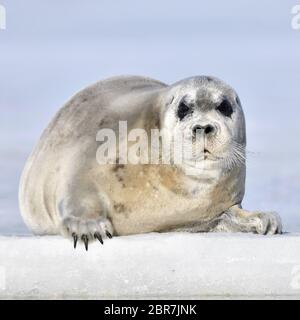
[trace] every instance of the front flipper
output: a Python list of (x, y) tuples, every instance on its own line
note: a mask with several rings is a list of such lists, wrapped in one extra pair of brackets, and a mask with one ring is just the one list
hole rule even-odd
[(62, 233), (66, 236), (72, 239), (74, 244), (74, 248), (76, 248), (78, 240), (82, 241), (84, 245), (86, 250), (88, 250), (88, 245), (90, 241), (97, 240), (102, 244), (104, 243), (103, 240), (108, 238), (112, 238), (113, 232), (113, 228), (111, 222), (106, 218), (100, 217), (96, 219), (85, 219), (74, 217), (68, 217), (62, 220)]
[(252, 212), (242, 209), (240, 205), (235, 205), (222, 214), (217, 220), (218, 221), (217, 225), (210, 231), (219, 232), (250, 232), (260, 234), (282, 234), (282, 223), (280, 217), (277, 213), (273, 212), (264, 212), (256, 211)]
[(105, 239), (111, 238), (114, 233), (113, 226), (109, 217), (109, 212), (110, 204), (109, 199), (104, 192), (99, 191), (98, 187), (88, 179), (89, 175), (84, 175), (81, 171), (76, 171), (76, 175), (72, 175), (72, 178), (66, 179), (62, 187), (57, 192), (57, 210), (60, 218), (59, 229), (60, 234), (72, 240), (75, 249), (79, 242), (83, 243), (86, 250), (88, 250), (89, 243), (95, 240), (103, 244)]

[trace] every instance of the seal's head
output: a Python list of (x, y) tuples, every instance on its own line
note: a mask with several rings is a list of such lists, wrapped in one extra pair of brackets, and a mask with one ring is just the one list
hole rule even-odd
[[(238, 96), (232, 88), (217, 78), (205, 76), (199, 76), (186, 79), (176, 83), (168, 88), (167, 94), (165, 102), (166, 106), (161, 116), (161, 120), (162, 126), (173, 140), (183, 139), (183, 166), (192, 166), (200, 163), (207, 168), (214, 166), (231, 169), (236, 166), (244, 163), (246, 138), (245, 133), (245, 124), (243, 112)], [(188, 146), (192, 146), (191, 152), (186, 152)]]

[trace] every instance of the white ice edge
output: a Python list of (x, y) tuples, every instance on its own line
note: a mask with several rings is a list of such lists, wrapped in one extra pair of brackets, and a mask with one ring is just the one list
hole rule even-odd
[(101, 299), (142, 298), (197, 299), (214, 297), (225, 298), (235, 297), (244, 298), (279, 298), (283, 297), (300, 298), (300, 234), (290, 234), (271, 236), (263, 236), (244, 234), (199, 234), (173, 233), (159, 234), (150, 234), (115, 238), (106, 241), (103, 246), (97, 242), (91, 244), (87, 253), (80, 243), (75, 251), (71, 242), (60, 237), (0, 237), (0, 298), (45, 298), (49, 299), (70, 298), (94, 298)]

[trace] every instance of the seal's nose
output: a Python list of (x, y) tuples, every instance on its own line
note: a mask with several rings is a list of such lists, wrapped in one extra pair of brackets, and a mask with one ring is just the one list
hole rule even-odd
[(192, 130), (193, 131), (193, 135), (196, 136), (197, 130), (203, 130), (205, 134), (209, 134), (214, 132), (214, 127), (212, 125), (208, 124), (206, 125), (195, 125)]

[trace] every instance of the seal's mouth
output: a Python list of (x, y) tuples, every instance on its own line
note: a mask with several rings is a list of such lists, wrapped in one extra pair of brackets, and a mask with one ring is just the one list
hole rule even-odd
[(205, 147), (203, 152), (204, 154), (204, 160), (207, 160), (208, 156), (211, 154), (209, 150), (207, 149)]

